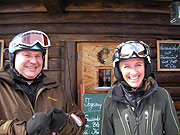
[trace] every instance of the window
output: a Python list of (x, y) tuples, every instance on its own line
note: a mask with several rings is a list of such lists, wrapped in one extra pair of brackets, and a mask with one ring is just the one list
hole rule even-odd
[(98, 87), (110, 87), (111, 86), (111, 82), (112, 78), (111, 80), (112, 69), (99, 69), (98, 80)]

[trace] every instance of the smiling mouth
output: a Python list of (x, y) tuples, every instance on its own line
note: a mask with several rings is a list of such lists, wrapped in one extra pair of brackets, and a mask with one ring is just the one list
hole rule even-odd
[(27, 69), (32, 70), (36, 70), (38, 68), (36, 67), (26, 67)]
[(130, 77), (128, 78), (132, 81), (134, 81), (138, 80), (139, 76), (135, 77)]
[(35, 67), (27, 67), (30, 69), (35, 69)]
[(28, 67), (26, 68), (32, 69), (36, 69), (36, 67)]

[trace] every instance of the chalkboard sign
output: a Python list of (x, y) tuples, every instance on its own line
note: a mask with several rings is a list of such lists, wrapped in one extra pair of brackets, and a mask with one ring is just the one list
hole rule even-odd
[(85, 115), (87, 119), (87, 122), (85, 130), (83, 133), (83, 135), (99, 135), (100, 119), (100, 115), (102, 103), (106, 95), (107, 94), (84, 94), (83, 97), (83, 112)]
[(158, 40), (157, 43), (157, 61), (158, 71), (180, 71), (180, 41), (172, 41), (162, 40)]

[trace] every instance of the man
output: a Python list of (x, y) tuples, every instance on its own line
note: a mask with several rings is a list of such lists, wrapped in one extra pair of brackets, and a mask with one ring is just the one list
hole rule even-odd
[(71, 99), (70, 100), (63, 89), (62, 90), (60, 84), (44, 75), (42, 71), (43, 67), (44, 67), (46, 50), (51, 46), (50, 41), (47, 35), (41, 31), (33, 30), (18, 34), (13, 38), (9, 45), (9, 54), (10, 66), (7, 66), (1, 74), (0, 77), (0, 135), (39, 135), (37, 134), (46, 135), (56, 135), (54, 134), (73, 135), (80, 134), (84, 130), (86, 122), (85, 116), (79, 109)]

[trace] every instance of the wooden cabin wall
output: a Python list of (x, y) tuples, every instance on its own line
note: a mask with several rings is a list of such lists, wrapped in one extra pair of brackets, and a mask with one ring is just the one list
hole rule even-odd
[[(157, 71), (157, 54), (156, 41), (163, 39), (180, 39), (180, 26), (176, 25), (170, 25), (170, 15), (169, 8), (166, 4), (167, 12), (165, 12), (160, 10), (156, 11), (150, 9), (141, 11), (138, 9), (131, 12), (121, 11), (103, 11), (103, 9), (91, 12), (92, 11), (82, 11), (78, 10), (74, 11), (71, 4), (67, 9), (70, 10), (60, 15), (51, 15), (46, 12), (4, 12), (0, 10), (0, 39), (5, 40), (5, 48), (7, 48), (10, 40), (18, 33), (29, 30), (34, 29), (42, 30), (49, 35), (51, 42), (52, 46), (49, 50), (48, 69), (45, 73), (49, 76), (61, 82), (63, 88), (65, 88), (68, 94), (77, 102), (77, 98), (76, 71), (76, 63), (77, 59), (76, 54), (76, 43), (81, 42), (121, 42), (129, 40), (141, 40), (145, 42), (150, 45), (151, 51), (152, 71), (155, 73), (157, 81), (159, 85), (167, 89), (170, 93), (175, 102), (175, 104), (179, 117), (180, 115), (180, 72), (176, 71), (170, 71), (162, 72)], [(7, 64), (8, 57), (6, 53), (4, 60), (4, 64)]]

